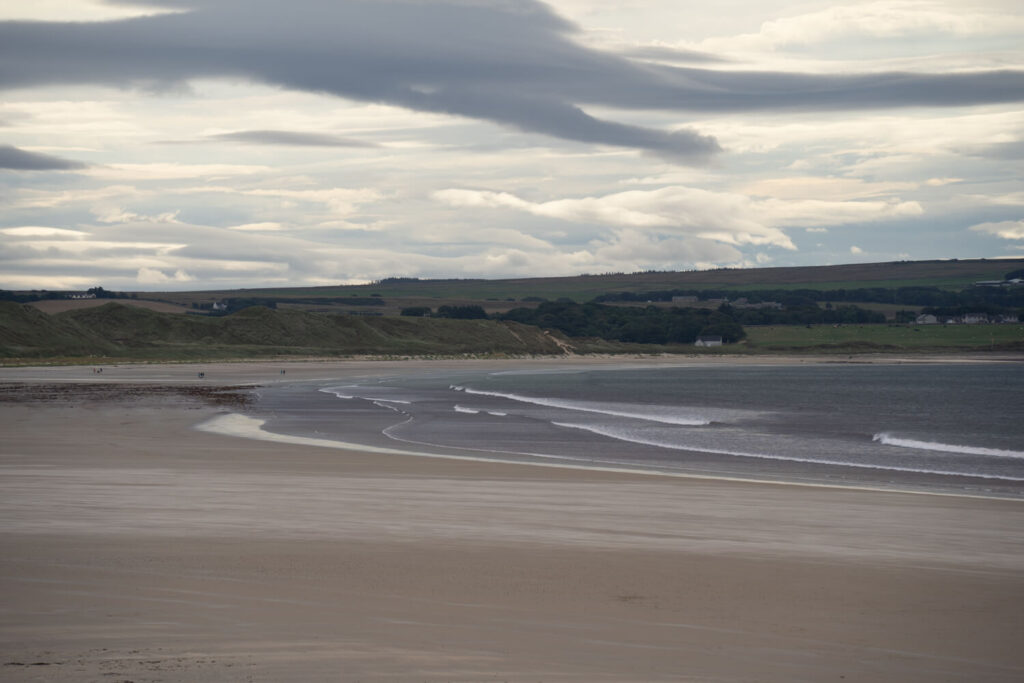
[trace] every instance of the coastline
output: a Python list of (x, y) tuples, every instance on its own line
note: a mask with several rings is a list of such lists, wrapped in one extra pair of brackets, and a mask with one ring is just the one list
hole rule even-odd
[[(492, 463), (522, 467), (533, 467), (603, 472), (646, 477), (661, 477), (770, 485), (896, 493), (904, 494), (987, 499), (1024, 502), (1023, 498), (995, 493), (984, 495), (957, 491), (916, 489), (895, 484), (887, 487), (876, 485), (849, 483), (839, 484), (820, 481), (796, 481), (783, 478), (772, 479), (749, 476), (731, 476), (724, 474), (702, 474), (698, 472), (677, 472), (620, 467), (603, 464), (573, 464), (567, 457), (561, 461), (514, 460), (495, 456), (487, 457), (454, 454), (452, 447), (438, 447), (432, 452), (409, 449), (387, 448), (330, 439), (275, 432), (263, 429), (264, 420), (237, 413), (228, 413), (215, 416), (194, 426), (199, 431), (239, 438), (346, 451), (354, 451), (392, 456), (452, 460), (470, 462)], [(555, 456), (545, 456), (556, 460)]]
[[(225, 411), (198, 396), (143, 394), (124, 399), (0, 402), (3, 531), (0, 569), (8, 608), (0, 619), (0, 660), (6, 680), (79, 680), (110, 674), (137, 681), (232, 680), (680, 680), (780, 681), (837, 679), (881, 681), (1009, 681), (1024, 675), (1018, 641), (1024, 590), (1024, 504), (1014, 501), (689, 478), (651, 477), (631, 473), (405, 456), (240, 438), (192, 429)], [(248, 387), (322, 378), (373, 376), (422, 368), (466, 368), (466, 361), (353, 363), (207, 364), (203, 381), (194, 366), (119, 366), (94, 376), (88, 368), (0, 370), (0, 382)]]

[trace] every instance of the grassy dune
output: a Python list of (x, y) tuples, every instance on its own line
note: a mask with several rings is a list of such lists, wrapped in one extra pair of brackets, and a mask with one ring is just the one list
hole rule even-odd
[(225, 317), (208, 317), (163, 313), (113, 303), (49, 316), (29, 306), (0, 302), (0, 357), (16, 358), (61, 357), (103, 357), (146, 360), (184, 360), (282, 355), (318, 355), (392, 354), (419, 355), (446, 354), (562, 354), (562, 349), (539, 329), (513, 323), (477, 320), (335, 316), (297, 311), (276, 311), (256, 306)]

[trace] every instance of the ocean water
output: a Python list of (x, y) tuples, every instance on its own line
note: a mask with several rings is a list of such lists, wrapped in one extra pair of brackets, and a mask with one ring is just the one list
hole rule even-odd
[(494, 372), (430, 373), (289, 386), (264, 392), (257, 411), (269, 418), (264, 429), (367, 445), (464, 456), (684, 474), (1018, 496), (1024, 496), (1024, 364), (964, 364), (841, 364), (630, 367), (582, 369), (578, 367)]

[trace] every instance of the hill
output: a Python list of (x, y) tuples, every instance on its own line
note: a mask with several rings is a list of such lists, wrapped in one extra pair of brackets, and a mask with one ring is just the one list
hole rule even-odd
[[(49, 299), (31, 302), (30, 305), (47, 314), (61, 313), (67, 311), (101, 306), (109, 303), (109, 299), (75, 299)], [(126, 299), (118, 299), (118, 303), (129, 306), (133, 306), (166, 313), (178, 313), (183, 314), (188, 313), (191, 309), (180, 305), (142, 299), (124, 298)]]
[(48, 315), (29, 305), (0, 301), (0, 356), (12, 357), (50, 355), (82, 356), (110, 354), (116, 352), (117, 346), (71, 319)]
[(242, 357), (274, 355), (435, 354), (562, 354), (560, 345), (541, 330), (512, 322), (418, 318), (363, 318), (254, 307), (223, 317), (185, 316), (110, 303), (97, 307), (69, 311), (51, 316), (25, 305), (0, 301), (0, 357), (102, 356), (125, 359), (160, 360)]
[(373, 284), (303, 288), (277, 288), (218, 291), (162, 293), (158, 298), (180, 304), (233, 298), (260, 298), (322, 300), (337, 298), (381, 297), (394, 305), (394, 300), (400, 300), (402, 305), (416, 305), (438, 300), (463, 304), (487, 302), (488, 312), (514, 307), (513, 302), (534, 298), (553, 300), (568, 298), (578, 302), (586, 302), (600, 295), (615, 292), (638, 292), (667, 289), (701, 289), (740, 290), (809, 288), (823, 290), (912, 286), (962, 289), (977, 281), (1002, 279), (1006, 273), (1024, 268), (1024, 259), (902, 261), (897, 262), (824, 266), (731, 269), (673, 272), (650, 272), (545, 278), (504, 279), (422, 280), (414, 278), (389, 278)]

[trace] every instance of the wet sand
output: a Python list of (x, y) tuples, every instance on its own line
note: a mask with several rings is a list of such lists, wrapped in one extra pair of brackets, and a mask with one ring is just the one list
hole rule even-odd
[[(1012, 681), (1024, 679), (1024, 502), (669, 478), (353, 452), (243, 439), (193, 430), (195, 423), (232, 408), (188, 392), (31, 397), (27, 390), (22, 399), (0, 402), (0, 587), (0, 680), (273, 681), (287, 680), (488, 681)], [(122, 366), (94, 376), (90, 368), (0, 368), (0, 382), (240, 385), (312, 378), (388, 374), (444, 364), (286, 363), (203, 365), (207, 378), (198, 380), (196, 366)]]

